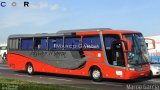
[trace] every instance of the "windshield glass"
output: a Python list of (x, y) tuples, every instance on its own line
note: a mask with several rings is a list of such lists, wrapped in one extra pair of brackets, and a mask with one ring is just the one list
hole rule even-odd
[(141, 64), (148, 63), (149, 62), (149, 58), (147, 48), (143, 35), (139, 33), (137, 34), (138, 33), (134, 34), (125, 34), (126, 39), (130, 40), (132, 43), (132, 51), (129, 53), (132, 53), (132, 58), (128, 58), (128, 64), (131, 64), (131, 62), (136, 62), (137, 64)]

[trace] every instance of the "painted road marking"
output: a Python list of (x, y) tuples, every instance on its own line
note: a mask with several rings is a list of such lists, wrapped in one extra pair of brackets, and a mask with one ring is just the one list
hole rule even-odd
[(107, 83), (103, 83), (91, 82), (94, 84), (105, 84)]
[(0, 67), (0, 69), (9, 69), (5, 67), (4, 67)]
[(111, 84), (113, 83), (102, 83), (92, 82), (92, 84), (96, 84), (101, 85), (99, 84), (106, 85), (117, 86), (122, 87), (124, 85), (115, 85), (115, 83)]
[(38, 77), (41, 78), (43, 77)]
[(52, 78), (47, 78), (51, 80), (56, 80), (67, 81), (69, 82), (73, 80), (64, 79)]
[(160, 80), (158, 79), (150, 79), (152, 80), (148, 80), (148, 82), (160, 82)]
[(21, 76), (24, 77), (22, 76), (29, 77), (33, 77), (31, 76), (18, 74), (13, 74), (17, 76)]
[(0, 64), (0, 66), (3, 66), (8, 67), (8, 65), (6, 64)]

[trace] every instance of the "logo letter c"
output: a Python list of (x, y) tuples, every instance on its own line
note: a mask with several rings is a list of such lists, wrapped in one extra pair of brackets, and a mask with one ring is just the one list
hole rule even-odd
[(6, 2), (1, 2), (1, 6), (4, 7), (6, 6)]

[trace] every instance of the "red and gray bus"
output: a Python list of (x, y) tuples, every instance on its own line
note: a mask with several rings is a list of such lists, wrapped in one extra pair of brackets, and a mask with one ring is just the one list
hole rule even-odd
[(137, 78), (144, 76), (148, 76), (150, 73), (150, 66), (148, 58), (148, 53), (145, 41), (142, 33), (136, 31), (118, 30), (113, 30), (109, 28), (95, 28), (91, 29), (66, 30), (59, 31), (56, 33), (29, 34), (10, 35), (8, 38), (8, 66), (9, 68), (17, 71), (18, 70), (26, 71), (29, 74), (33, 74), (36, 72), (44, 72), (49, 73), (62, 74), (82, 76), (86, 76), (90, 77), (95, 81), (100, 81), (104, 78), (120, 79), (125, 80), (129, 80)]

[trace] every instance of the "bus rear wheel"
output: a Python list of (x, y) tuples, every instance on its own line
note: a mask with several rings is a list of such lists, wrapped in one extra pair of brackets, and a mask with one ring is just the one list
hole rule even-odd
[(26, 70), (29, 75), (33, 75), (34, 73), (34, 68), (32, 64), (30, 63), (29, 62), (26, 66)]
[(98, 67), (94, 67), (90, 72), (91, 77), (93, 81), (99, 82), (102, 81), (102, 75), (101, 71)]

